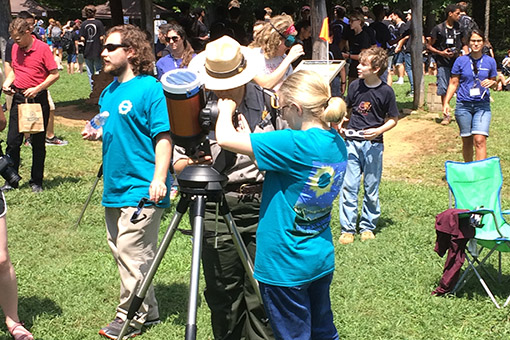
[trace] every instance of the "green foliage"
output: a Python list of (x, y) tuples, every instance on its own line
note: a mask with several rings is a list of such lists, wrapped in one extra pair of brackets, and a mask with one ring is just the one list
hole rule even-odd
[[(458, 127), (454, 124), (444, 127), (437, 124), (437, 133), (444, 133), (444, 141), (438, 144), (434, 153), (426, 155), (405, 169), (408, 179), (390, 179), (392, 174), (384, 174), (381, 186), (382, 217), (375, 240), (363, 243), (357, 239), (354, 244), (347, 246), (336, 245), (336, 270), (330, 292), (336, 325), (342, 339), (398, 339), (407, 340), (450, 339), (456, 340), (477, 339), (497, 340), (510, 336), (510, 322), (506, 310), (496, 310), (476, 280), (471, 281), (456, 297), (434, 298), (429, 294), (438, 284), (445, 260), (433, 252), (435, 238), (434, 216), (448, 207), (447, 185), (444, 181), (444, 160), (461, 160)], [(113, 319), (118, 296), (118, 273), (106, 242), (103, 209), (100, 205), (102, 184), (98, 185), (78, 230), (74, 226), (93, 183), (101, 160), (101, 142), (86, 142), (81, 139), (80, 128), (56, 124), (56, 133), (71, 142), (67, 147), (47, 147), (44, 193), (35, 195), (26, 184), (30, 176), (31, 148), (22, 147), (22, 165), (20, 171), (23, 181), (20, 189), (5, 193), (8, 205), (9, 250), (18, 276), (21, 318), (33, 331), (37, 339), (90, 340), (99, 339), (97, 331)], [(191, 239), (177, 232), (154, 280), (163, 323), (147, 331), (141, 340), (182, 339), (186, 322), (187, 300), (191, 251)], [(502, 190), (503, 208), (510, 207), (510, 152), (508, 148), (510, 132), (508, 125), (510, 98), (509, 93), (495, 93), (492, 113), (491, 136), (488, 141), (488, 154), (501, 157), (505, 183)], [(86, 74), (68, 75), (61, 71), (61, 79), (50, 88), (57, 105), (72, 110), (78, 110), (71, 103), (90, 111), (81, 118), (90, 117), (96, 110), (82, 104), (89, 91)], [(198, 339), (213, 339), (209, 321), (210, 314), (204, 299), (200, 294), (198, 313)], [(410, 98), (405, 97), (407, 84), (395, 87), (400, 108), (410, 107)], [(491, 283), (498, 300), (504, 300), (510, 293), (507, 286)], [(424, 111), (401, 119), (400, 125), (411, 119), (425, 122), (428, 117)], [(335, 239), (339, 236), (338, 208), (333, 211), (332, 228)], [(161, 227), (160, 237), (167, 228), (173, 209), (168, 209)], [(510, 278), (508, 255), (503, 257), (504, 279)], [(4, 326), (0, 330), (0, 338), (7, 338), (7, 331)], [(181, 227), (188, 228), (188, 219), (184, 216)], [(491, 273), (498, 264), (494, 261), (489, 264)], [(428, 136), (423, 136), (423, 143), (430, 143)], [(5, 139), (6, 131), (0, 133), (0, 138)], [(203, 278), (200, 283), (201, 291), (204, 287)], [(428, 76), (426, 83), (434, 80)]]

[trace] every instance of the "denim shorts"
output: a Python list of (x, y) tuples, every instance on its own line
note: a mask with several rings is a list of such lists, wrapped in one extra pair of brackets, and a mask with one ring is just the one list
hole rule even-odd
[(393, 62), (394, 67), (395, 65), (404, 64), (404, 52), (399, 52), (394, 55)]
[(442, 96), (446, 95), (449, 84), (449, 82), (451, 75), (451, 68), (446, 66), (442, 66), (437, 68), (437, 93), (438, 96)]
[(67, 58), (67, 62), (70, 63), (75, 63), (77, 58), (77, 55), (75, 54), (68, 54)]
[(468, 137), (472, 135), (480, 135), (489, 136), (489, 127), (491, 119), (490, 101), (465, 102), (461, 101), (456, 103), (455, 117), (460, 130), (460, 137)]

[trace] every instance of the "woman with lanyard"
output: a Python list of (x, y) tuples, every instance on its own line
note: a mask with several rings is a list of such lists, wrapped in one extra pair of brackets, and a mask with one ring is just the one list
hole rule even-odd
[[(170, 24), (169, 29), (165, 38), (165, 39), (168, 44), (163, 53), (164, 56), (157, 61), (156, 65), (158, 80), (163, 76), (163, 74), (174, 69), (183, 68), (187, 68), (192, 58), (196, 55), (190, 43), (187, 39), (185, 31), (182, 26), (175, 24)], [(169, 54), (165, 55), (166, 50), (170, 52)]]
[(493, 58), (482, 53), (482, 49), (484, 45), (485, 39), (481, 31), (475, 28), (468, 36), (468, 40), (471, 53), (457, 58), (453, 66), (449, 84), (443, 108), (443, 112), (446, 117), (450, 114), (449, 102), (456, 91), (457, 93), (457, 99), (455, 111), (455, 117), (460, 130), (463, 144), (462, 148), (464, 162), (469, 162), (473, 161), (473, 146), (475, 149), (476, 160), (481, 160), (487, 158), (486, 139), (489, 134), (489, 126), (491, 118), (490, 99), (490, 93), (489, 88), (495, 86), (497, 74), (496, 62)]

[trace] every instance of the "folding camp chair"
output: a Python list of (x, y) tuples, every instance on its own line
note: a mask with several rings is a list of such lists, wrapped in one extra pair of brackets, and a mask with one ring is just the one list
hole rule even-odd
[[(493, 157), (483, 160), (465, 163), (449, 161), (445, 162), (446, 178), (450, 191), (450, 208), (452, 204), (452, 193), (455, 200), (455, 209), (468, 209), (468, 212), (460, 214), (459, 217), (478, 216), (481, 220), (476, 229), (473, 241), (468, 248), (466, 255), (468, 266), (451, 293), (457, 292), (474, 273), (496, 307), (500, 307), (489, 288), (479, 273), (478, 268), (483, 268), (486, 273), (494, 280), (483, 266), (487, 260), (494, 252), (498, 252), (498, 280), (501, 281), (501, 252), (510, 252), (510, 225), (503, 219), (503, 214), (510, 214), (510, 211), (501, 211), (500, 193), (503, 181), (499, 157)], [(482, 259), (481, 254), (484, 248), (488, 248), (488, 252)], [(504, 307), (510, 302), (510, 295), (505, 302)]]

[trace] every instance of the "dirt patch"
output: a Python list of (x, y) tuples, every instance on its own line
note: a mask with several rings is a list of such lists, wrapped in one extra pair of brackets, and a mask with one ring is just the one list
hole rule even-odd
[(55, 123), (68, 126), (83, 127), (87, 121), (94, 117), (98, 113), (98, 109), (91, 106), (74, 105), (58, 106), (57, 104), (55, 111)]
[(421, 113), (408, 115), (400, 119), (396, 127), (384, 134), (384, 144), (385, 142), (383, 176), (387, 178), (395, 178), (402, 179), (417, 180), (415, 171), (411, 170), (419, 165), (428, 156), (442, 152), (438, 146), (442, 144), (446, 140), (452, 139), (452, 129), (439, 124), (438, 114), (419, 111)]

